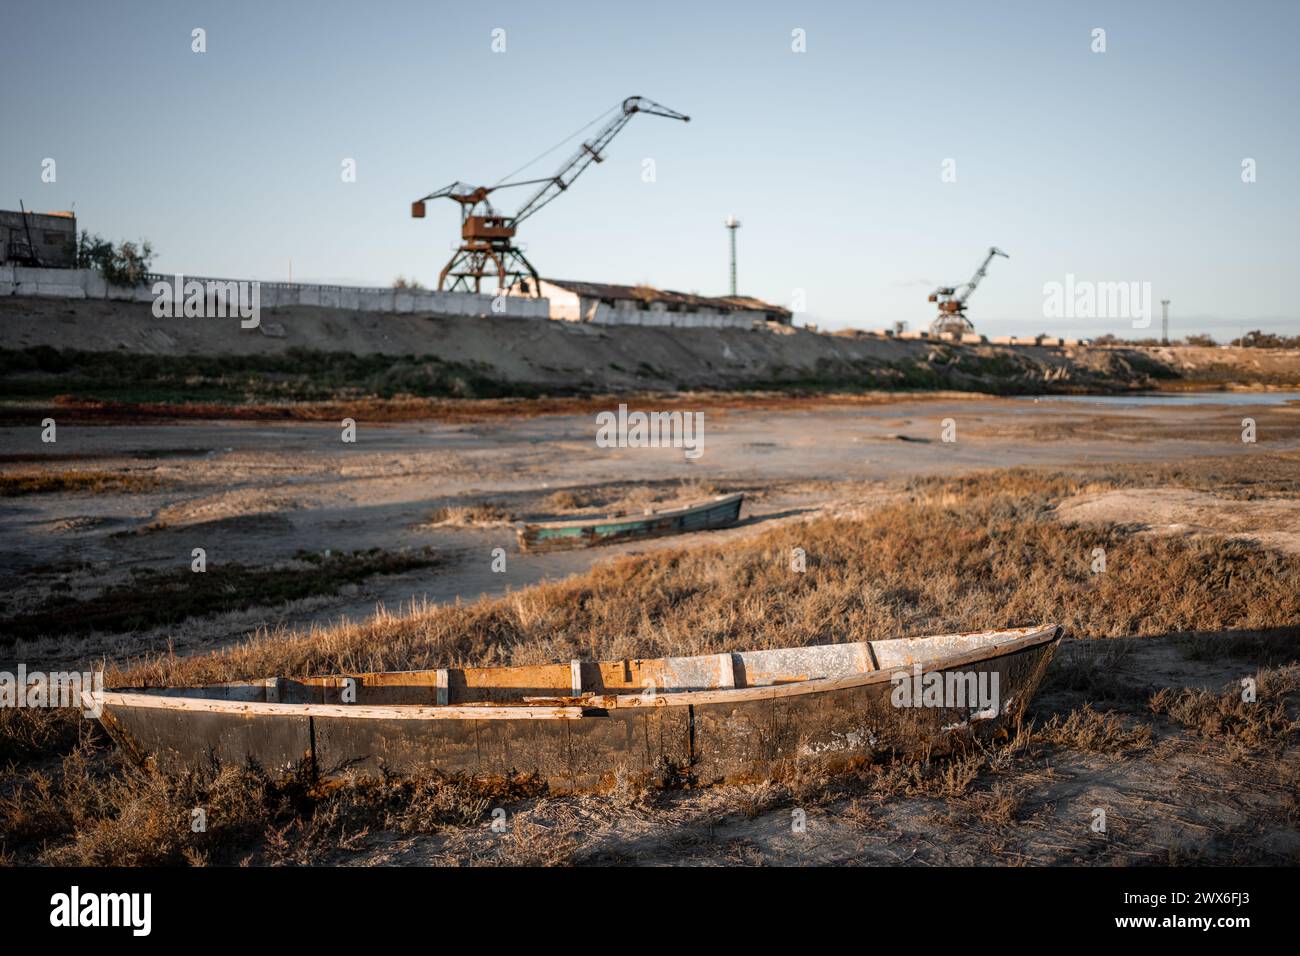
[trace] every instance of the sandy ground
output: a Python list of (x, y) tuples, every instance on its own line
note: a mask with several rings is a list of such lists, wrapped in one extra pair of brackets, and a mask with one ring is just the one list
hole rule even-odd
[[(1034, 400), (945, 398), (853, 407), (803, 408), (795, 412), (705, 409), (704, 454), (693, 462), (676, 449), (596, 448), (593, 416), (562, 415), (461, 424), (359, 424), (356, 444), (341, 442), (340, 429), (322, 424), (201, 422), (132, 426), (63, 426), (56, 444), (41, 444), (36, 428), (0, 428), (8, 473), (80, 468), (145, 474), (163, 482), (160, 490), (122, 494), (58, 493), (0, 499), (0, 566), (9, 614), (30, 606), (56, 587), (105, 584), (125, 578), (131, 569), (188, 567), (192, 548), (205, 548), (209, 562), (268, 564), (308, 552), (431, 548), (444, 559), (434, 568), (365, 581), (328, 597), (222, 615), (152, 632), (18, 646), (28, 659), (115, 656), (173, 646), (181, 652), (228, 644), (262, 627), (367, 616), (380, 603), (392, 611), (409, 602), (445, 602), (499, 593), (580, 571), (617, 555), (690, 543), (680, 538), (555, 554), (520, 554), (509, 521), (467, 527), (431, 522), (437, 509), (492, 503), (514, 517), (560, 515), (548, 496), (561, 489), (598, 489), (609, 509), (638, 508), (650, 498), (683, 500), (717, 491), (744, 490), (748, 495), (740, 526), (693, 537), (714, 540), (757, 533), (777, 522), (803, 520), (824, 510), (869, 506), (873, 487), (862, 482), (1017, 465), (1062, 466), (1105, 461), (1175, 461), (1183, 457), (1278, 451), (1300, 446), (1300, 408), (1284, 405), (1085, 406)], [(1157, 531), (1225, 531), (1294, 551), (1300, 533), (1294, 501), (1222, 501), (1209, 494), (1171, 491), (1155, 495), (1116, 492), (1070, 502), (1060, 510), (1063, 520), (1137, 523)], [(1258, 444), (1241, 442), (1241, 419), (1257, 420)], [(496, 547), (508, 553), (505, 573), (490, 568)], [(948, 419), (955, 428), (955, 443), (941, 440)]]
[(1058, 519), (1070, 523), (1097, 523), (1136, 525), (1155, 533), (1213, 534), (1252, 541), (1269, 549), (1300, 554), (1300, 505), (1293, 499), (1253, 501), (1225, 500), (1210, 493), (1179, 489), (1143, 489), (1115, 491), (1076, 496), (1061, 503), (1057, 508)]
[[(62, 590), (75, 593), (127, 578), (132, 568), (186, 568), (194, 547), (204, 547), (211, 562), (276, 563), (303, 551), (432, 548), (443, 560), (435, 567), (351, 584), (335, 595), (198, 619), (145, 632), (40, 639), (0, 649), (0, 656), (47, 668), (173, 648), (182, 655), (227, 645), (264, 628), (357, 618), (412, 602), (468, 600), (571, 574), (622, 554), (754, 535), (778, 523), (867, 508), (898, 492), (889, 479), (1024, 465), (1065, 468), (1099, 462), (1174, 462), (1191, 457), (1238, 456), (1300, 449), (1300, 407), (1281, 404), (1128, 406), (948, 397), (852, 407), (805, 407), (792, 412), (705, 409), (704, 455), (692, 463), (677, 449), (597, 449), (592, 415), (560, 415), (463, 423), (360, 424), (356, 444), (344, 444), (336, 427), (315, 423), (180, 422), (175, 424), (61, 427), (56, 445), (42, 445), (34, 428), (0, 428), (7, 474), (89, 468), (157, 477), (160, 489), (129, 494), (47, 493), (0, 499), (0, 568), (8, 614)], [(766, 801), (764, 787), (656, 793), (626, 801), (608, 796), (543, 799), (512, 805), (507, 835), (476, 827), (434, 837), (372, 831), (335, 854), (337, 865), (490, 862), (517, 845), (545, 848), (580, 833), (579, 864), (1073, 864), (1294, 863), (1300, 856), (1297, 750), (1250, 756), (1156, 718), (1151, 749), (1133, 754), (1054, 749), (996, 768), (961, 798), (916, 794)], [(441, 521), (440, 509), (493, 505), (512, 517), (553, 515), (565, 510), (552, 493), (594, 489), (611, 509), (740, 489), (748, 494), (740, 525), (720, 532), (542, 556), (518, 553), (508, 519), (467, 526)], [(1291, 497), (1248, 497), (1171, 488), (1078, 495), (1056, 508), (1061, 521), (1121, 523), (1154, 534), (1228, 534), (1300, 554), (1300, 505)], [(1221, 688), (1239, 679), (1247, 662), (1222, 656), (1206, 660), (1185, 653), (1175, 638), (1066, 642), (1062, 657), (1124, 654), (1117, 671), (1132, 693), (1113, 705), (1126, 721), (1151, 723), (1144, 700), (1161, 687)], [(1081, 694), (1058, 688), (1035, 698), (1031, 717), (1041, 723), (1083, 705)], [(1017, 804), (1003, 819), (987, 808), (1010, 792)], [(1258, 443), (1241, 442), (1242, 418), (1255, 419)], [(508, 552), (505, 574), (490, 570), (494, 547)], [(1108, 816), (1105, 835), (1091, 829), (1098, 808)], [(945, 425), (955, 426), (956, 442), (942, 441)], [(791, 827), (797, 809), (807, 828)]]

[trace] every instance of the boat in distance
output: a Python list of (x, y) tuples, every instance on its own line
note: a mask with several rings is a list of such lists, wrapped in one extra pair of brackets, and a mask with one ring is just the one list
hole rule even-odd
[(220, 764), (256, 764), (272, 774), (305, 774), (320, 782), (386, 774), (409, 777), (433, 772), (489, 779), (534, 775), (554, 792), (601, 790), (622, 782), (702, 784), (760, 779), (811, 763), (834, 771), (890, 754), (939, 754), (961, 736), (989, 736), (1021, 718), (1062, 638), (1064, 628), (1050, 624), (1033, 627), (677, 657), (499, 667), (455, 668), (229, 682), (191, 687), (110, 689), (99, 693), (99, 720), (110, 735), (134, 759), (167, 773)]
[(721, 528), (734, 524), (738, 520), (744, 494), (737, 493), (717, 496), (707, 500), (660, 511), (649, 509), (642, 513), (605, 516), (601, 517), (516, 523), (520, 550), (533, 552), (602, 545), (627, 540)]

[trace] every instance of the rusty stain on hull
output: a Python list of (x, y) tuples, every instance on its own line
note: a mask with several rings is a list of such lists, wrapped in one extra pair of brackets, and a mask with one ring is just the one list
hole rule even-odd
[[(673, 658), (341, 675), (296, 680), (279, 678), (182, 688), (118, 689), (104, 692), (102, 724), (130, 755), (168, 772), (189, 769), (211, 761), (242, 764), (251, 760), (274, 773), (291, 773), (307, 765), (318, 780), (437, 771), (479, 777), (534, 775), (558, 792), (602, 789), (617, 777), (652, 782), (668, 767), (700, 784), (751, 779), (810, 762), (835, 770), (885, 753), (934, 752), (955, 736), (994, 733), (1024, 712), (1063, 635), (1063, 627), (1045, 626), (974, 633)], [(996, 676), (1002, 703), (990, 711), (971, 701), (966, 706), (898, 707), (891, 699), (896, 677), (918, 666), (928, 673)]]

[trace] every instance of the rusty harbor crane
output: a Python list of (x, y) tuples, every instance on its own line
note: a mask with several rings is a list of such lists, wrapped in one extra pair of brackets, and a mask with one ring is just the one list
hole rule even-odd
[(930, 333), (937, 334), (960, 335), (974, 331), (974, 326), (965, 314), (966, 301), (975, 290), (986, 274), (988, 266), (995, 256), (1010, 257), (997, 247), (990, 247), (985, 258), (970, 280), (963, 285), (952, 287), (941, 286), (929, 295), (928, 301), (938, 303), (939, 315), (931, 322)]
[[(439, 276), (438, 290), (480, 292), (482, 280), (493, 273), (498, 277), (498, 291), (506, 292), (518, 285), (521, 293), (540, 295), (538, 273), (514, 242), (518, 225), (563, 193), (591, 163), (604, 161), (604, 151), (612, 139), (638, 112), (688, 122), (689, 117), (640, 96), (630, 96), (614, 109), (618, 112), (551, 177), (500, 183), (490, 186), (476, 186), (457, 181), (412, 203), (411, 214), (415, 218), (424, 218), (427, 200), (446, 197), (461, 205), (461, 243)], [(505, 215), (492, 206), (487, 197), (497, 190), (535, 184), (539, 187), (514, 215)], [(610, 111), (606, 111), (588, 126), (604, 118)]]

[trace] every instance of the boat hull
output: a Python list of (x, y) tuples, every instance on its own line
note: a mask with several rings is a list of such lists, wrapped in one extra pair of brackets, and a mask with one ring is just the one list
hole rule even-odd
[(531, 552), (559, 550), (604, 545), (623, 541), (722, 528), (732, 525), (738, 520), (744, 494), (721, 496), (709, 502), (687, 508), (643, 515), (620, 515), (602, 519), (566, 522), (525, 523), (518, 528), (519, 549)]
[[(800, 764), (839, 769), (889, 754), (940, 753), (962, 738), (997, 735), (1021, 717), (1061, 639), (1060, 627), (1030, 632), (996, 650), (976, 649), (923, 665), (898, 657), (864, 673), (762, 686), (665, 693), (588, 695), (580, 704), (561, 700), (553, 706), (493, 706), (491, 702), (446, 706), (382, 706), (235, 701), (108, 692), (100, 719), (115, 739), (140, 760), (168, 773), (219, 763), (255, 763), (276, 774), (303, 773), (324, 781), (389, 773), (407, 777), (436, 772), (480, 778), (533, 775), (556, 792), (601, 790), (623, 780), (653, 784), (734, 782), (778, 776)], [(921, 674), (938, 674), (940, 684), (970, 681), (1000, 689), (993, 709), (973, 699), (956, 706), (899, 703), (900, 688), (913, 686)], [(841, 650), (862, 645), (826, 645)], [(886, 650), (894, 642), (872, 642)]]

